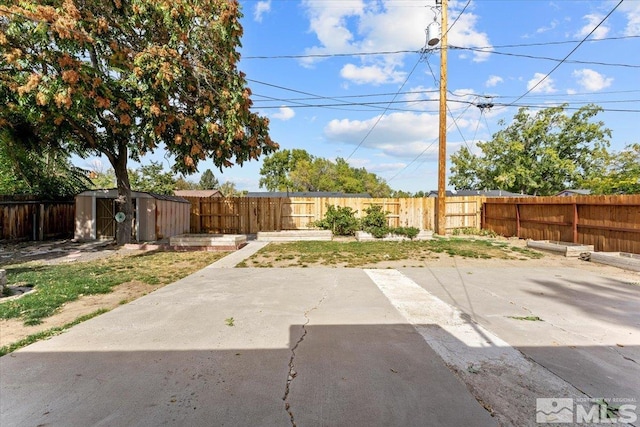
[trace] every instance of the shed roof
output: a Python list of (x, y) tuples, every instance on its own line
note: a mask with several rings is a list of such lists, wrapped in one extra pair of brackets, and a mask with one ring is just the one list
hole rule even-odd
[(203, 198), (214, 197), (223, 197), (223, 193), (219, 190), (209, 189), (207, 190), (175, 190), (174, 193), (176, 196), (185, 197), (199, 197)]
[(587, 189), (566, 189), (555, 194), (555, 196), (559, 196), (578, 195), (589, 195), (591, 194), (591, 190)]

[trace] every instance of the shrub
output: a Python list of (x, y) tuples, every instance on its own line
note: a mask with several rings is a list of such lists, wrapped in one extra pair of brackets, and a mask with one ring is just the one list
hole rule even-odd
[(331, 230), (334, 235), (340, 235), (345, 236), (354, 235), (355, 231), (359, 229), (359, 222), (355, 215), (358, 211), (354, 211), (349, 207), (344, 207), (329, 205), (326, 212), (325, 217), (321, 220), (314, 222), (313, 225), (320, 228)]
[(362, 230), (370, 233), (377, 238), (381, 238), (387, 235), (391, 231), (387, 225), (386, 211), (385, 213), (380, 205), (373, 205), (365, 210), (366, 215), (361, 221)]
[(414, 227), (398, 227), (391, 230), (391, 233), (399, 235), (405, 236), (413, 240), (418, 234), (420, 230), (418, 228)]
[(453, 230), (452, 235), (475, 235), (480, 236), (497, 237), (497, 233), (492, 230), (486, 229), (480, 229), (469, 227), (463, 228), (457, 228)]

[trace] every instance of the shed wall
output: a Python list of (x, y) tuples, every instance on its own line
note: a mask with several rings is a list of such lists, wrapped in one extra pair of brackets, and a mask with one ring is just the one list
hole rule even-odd
[(95, 213), (93, 207), (94, 199), (91, 195), (84, 196), (80, 195), (76, 196), (75, 203), (76, 207), (75, 212), (75, 225), (74, 238), (78, 240), (86, 240), (95, 239), (96, 237), (94, 233)]
[(137, 198), (137, 218), (136, 218), (138, 229), (138, 241), (156, 241), (156, 218), (157, 200), (150, 198)]

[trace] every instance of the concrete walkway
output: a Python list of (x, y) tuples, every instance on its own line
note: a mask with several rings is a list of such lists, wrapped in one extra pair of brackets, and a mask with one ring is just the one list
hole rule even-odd
[[(421, 268), (394, 270), (329, 269), (236, 269), (230, 268), (264, 245), (253, 241), (247, 247), (171, 285), (73, 328), (69, 332), (0, 358), (0, 425), (59, 425), (150, 426), (163, 425), (232, 426), (449, 426), (536, 425), (536, 398), (584, 398), (599, 397), (640, 400), (638, 389), (640, 350), (640, 286), (574, 269)], [(515, 319), (538, 317), (543, 321)]]
[(459, 425), (492, 426), (496, 423), (434, 352), (379, 291), (361, 269), (220, 269), (208, 268), (131, 303), (79, 325), (62, 335), (37, 343), (0, 359), (0, 425), (148, 426), (167, 425), (214, 426), (386, 426)]

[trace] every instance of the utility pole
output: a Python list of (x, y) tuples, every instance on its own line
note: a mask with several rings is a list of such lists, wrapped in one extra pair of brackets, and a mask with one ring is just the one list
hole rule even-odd
[(440, 0), (441, 4), (441, 40), (440, 87), (439, 120), (439, 143), (438, 166), (438, 188), (436, 233), (443, 236), (446, 235), (446, 158), (446, 136), (447, 128), (446, 124), (447, 110), (446, 106), (447, 76), (447, 40), (448, 36), (447, 9), (447, 0)]

